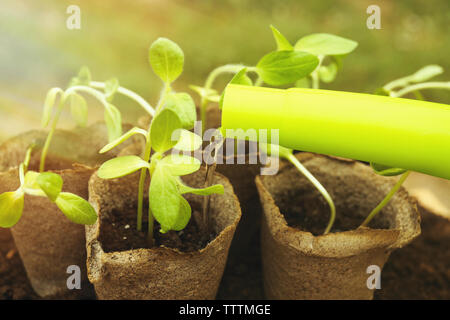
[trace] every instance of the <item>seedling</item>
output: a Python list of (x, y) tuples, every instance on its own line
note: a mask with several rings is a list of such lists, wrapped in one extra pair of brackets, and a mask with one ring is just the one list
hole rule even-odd
[[(413, 74), (390, 82), (381, 88), (376, 90), (374, 94), (384, 95), (394, 97), (401, 97), (412, 92), (416, 99), (423, 100), (425, 99), (419, 90), (428, 89), (445, 89), (450, 90), (450, 82), (426, 82), (430, 79), (443, 73), (443, 67), (436, 65), (429, 65), (422, 68)], [(385, 176), (396, 176), (400, 175), (400, 178), (383, 200), (373, 209), (362, 224), (361, 226), (367, 226), (372, 219), (387, 205), (392, 197), (400, 188), (410, 174), (409, 170), (398, 168), (394, 168), (380, 164), (374, 163), (370, 163), (371, 167), (377, 174)]]
[(27, 149), (25, 160), (19, 167), (19, 173), (20, 185), (18, 189), (12, 192), (6, 192), (0, 195), (0, 227), (5, 228), (13, 227), (20, 219), (23, 211), (25, 194), (33, 196), (48, 198), (51, 202), (55, 203), (65, 216), (71, 221), (78, 224), (90, 225), (96, 222), (97, 216), (96, 212), (88, 202), (82, 198), (74, 194), (66, 192), (62, 192), (63, 180), (59, 174), (48, 172), (40, 173), (33, 171), (28, 171), (28, 167), (33, 146)]
[[(357, 42), (330, 34), (314, 34), (303, 37), (293, 46), (275, 27), (271, 26), (274, 38), (277, 45), (277, 50), (264, 56), (255, 67), (249, 67), (238, 65), (218, 67), (209, 76), (202, 91), (197, 88), (197, 92), (202, 95), (202, 109), (204, 113), (208, 99), (213, 100), (205, 93), (210, 92), (212, 83), (220, 73), (238, 71), (229, 83), (233, 84), (254, 85), (248, 76), (246, 72), (256, 72), (259, 76), (254, 86), (260, 86), (264, 83), (274, 86), (281, 86), (295, 82), (296, 87), (309, 87), (312, 82), (312, 88), (319, 88), (320, 80), (326, 83), (333, 81), (342, 65), (342, 59), (357, 47)], [(313, 184), (326, 200), (330, 208), (330, 218), (324, 234), (328, 234), (333, 225), (336, 214), (335, 206), (331, 197), (327, 191), (320, 183), (298, 160), (293, 154), (293, 150), (279, 146), (259, 144), (261, 148), (268, 154), (277, 155), (289, 161)], [(324, 65), (325, 61), (329, 61), (328, 65)], [(222, 103), (223, 95), (219, 101)]]
[[(204, 188), (197, 189), (188, 186), (183, 183), (180, 177), (195, 172), (200, 168), (201, 162), (197, 159), (188, 155), (173, 152), (167, 155), (169, 150), (173, 149), (185, 152), (191, 152), (201, 147), (202, 138), (188, 130), (193, 128), (196, 117), (195, 105), (191, 97), (186, 93), (177, 93), (172, 90), (171, 85), (182, 73), (184, 62), (184, 54), (180, 47), (171, 40), (164, 38), (159, 38), (151, 46), (149, 52), (149, 61), (153, 70), (163, 82), (164, 86), (153, 118), (147, 131), (135, 127), (117, 139), (105, 146), (100, 152), (107, 152), (135, 134), (142, 134), (145, 138), (146, 142), (143, 156), (125, 156), (109, 160), (102, 165), (97, 173), (99, 177), (105, 179), (112, 179), (122, 177), (137, 171), (141, 169), (139, 184), (137, 218), (137, 231), (142, 230), (144, 192), (147, 170), (151, 178), (149, 189), (148, 236), (150, 246), (153, 246), (153, 234), (154, 218), (160, 225), (160, 232), (164, 233), (172, 230), (179, 231), (185, 228), (191, 218), (191, 207), (182, 194), (189, 193), (204, 195), (209, 195), (214, 193), (223, 194), (224, 190), (222, 185), (214, 185)], [(208, 226), (200, 226), (204, 230), (208, 230)]]
[[(122, 135), (122, 119), (120, 111), (111, 103), (117, 93), (124, 95), (135, 101), (150, 114), (154, 115), (154, 110), (142, 97), (128, 89), (121, 87), (117, 79), (113, 78), (104, 82), (91, 81), (91, 73), (87, 67), (82, 67), (79, 72), (77, 77), (72, 78), (68, 87), (66, 90), (56, 87), (49, 90), (45, 99), (43, 116), (42, 121), (42, 127), (45, 128), (49, 125), (53, 109), (56, 105), (56, 111), (52, 121), (50, 129), (41, 154), (40, 168), (40, 172), (44, 171), (46, 158), (52, 139), (55, 130), (61, 114), (66, 105), (70, 105), (71, 114), (77, 125), (84, 128), (87, 124), (88, 116), (88, 108), (85, 98), (79, 93), (84, 93), (92, 96), (98, 100), (103, 106), (105, 110), (104, 114), (104, 118), (108, 131), (109, 141), (113, 141)], [(94, 88), (103, 89), (103, 92), (96, 89)], [(59, 95), (59, 102), (56, 101)]]

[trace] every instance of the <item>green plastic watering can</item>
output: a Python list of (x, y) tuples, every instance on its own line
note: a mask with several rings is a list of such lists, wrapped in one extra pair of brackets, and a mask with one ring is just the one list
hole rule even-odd
[(450, 106), (448, 105), (416, 100), (366, 94), (316, 89), (277, 89), (229, 84), (225, 90), (222, 108), (222, 131), (226, 137), (231, 130), (243, 130), (254, 129), (257, 133), (266, 131), (270, 142), (271, 129), (279, 129), (279, 145), (293, 149), (343, 157), (411, 170), (443, 178), (450, 179)]

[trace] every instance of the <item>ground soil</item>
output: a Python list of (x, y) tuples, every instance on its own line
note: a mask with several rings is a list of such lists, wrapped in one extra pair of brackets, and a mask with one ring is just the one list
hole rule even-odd
[[(385, 266), (382, 273), (382, 289), (375, 291), (375, 299), (450, 299), (450, 220), (432, 214), (420, 207), (422, 218), (422, 234), (409, 245), (399, 250), (394, 251)], [(256, 233), (251, 243), (252, 250), (248, 250), (249, 254), (244, 255), (239, 259), (229, 260), (217, 295), (217, 299), (263, 299), (262, 278), (259, 245), (259, 235)], [(33, 293), (18, 255), (14, 248), (13, 242), (6, 241), (9, 245), (0, 247), (0, 299), (38, 299), (37, 295)], [(133, 228), (131, 224), (128, 230)], [(179, 235), (182, 240), (183, 235)]]
[[(142, 232), (137, 232), (136, 212), (137, 208), (132, 208), (126, 213), (114, 211), (106, 217), (102, 217), (101, 224), (100, 241), (105, 252), (123, 251), (142, 248), (149, 248), (150, 245), (147, 239), (148, 222), (147, 217), (143, 218)], [(154, 234), (155, 246), (163, 246), (176, 249), (182, 252), (191, 252), (199, 250), (205, 247), (216, 235), (212, 233), (206, 237), (201, 233), (194, 219), (190, 219), (189, 223), (185, 229), (181, 231), (170, 231), (164, 234), (159, 232), (160, 226), (155, 220), (153, 234)], [(200, 215), (200, 210), (192, 205), (193, 211), (193, 216)], [(148, 208), (144, 208), (143, 212), (148, 212)]]

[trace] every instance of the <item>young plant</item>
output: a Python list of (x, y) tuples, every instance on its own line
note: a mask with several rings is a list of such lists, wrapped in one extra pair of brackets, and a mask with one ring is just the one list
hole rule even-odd
[[(260, 85), (264, 82), (270, 85), (281, 85), (296, 82), (296, 87), (309, 87), (310, 79), (312, 83), (312, 87), (318, 89), (320, 80), (327, 83), (331, 82), (335, 79), (338, 69), (341, 67), (343, 58), (357, 47), (357, 42), (330, 34), (314, 34), (306, 36), (297, 41), (296, 45), (292, 46), (288, 40), (273, 26), (271, 26), (274, 38), (277, 45), (277, 51), (271, 53), (262, 58), (258, 64), (256, 70), (259, 76), (263, 81), (259, 81), (254, 85)], [(279, 146), (271, 145), (264, 145), (260, 144), (260, 148), (268, 154), (279, 156), (289, 161), (313, 184), (326, 200), (330, 208), (330, 218), (324, 234), (329, 233), (333, 225), (336, 215), (336, 211), (334, 203), (331, 197), (327, 191), (320, 183), (298, 160), (294, 155), (293, 150)], [(230, 82), (232, 84), (253, 85), (251, 81), (247, 75), (248, 67), (244, 67), (236, 74)], [(316, 61), (313, 63), (305, 63), (301, 65), (298, 59), (296, 64), (290, 59), (283, 60), (283, 56), (295, 56), (301, 53), (303, 61)], [(330, 61), (328, 65), (322, 65), (328, 56)], [(264, 63), (269, 60), (272, 63)], [(278, 66), (274, 69), (272, 66)]]
[[(142, 230), (144, 190), (147, 171), (151, 178), (149, 189), (148, 233), (149, 245), (153, 246), (153, 232), (154, 218), (160, 225), (160, 232), (164, 233), (171, 230), (179, 231), (185, 228), (191, 218), (191, 207), (182, 195), (188, 193), (207, 195), (214, 193), (222, 194), (224, 190), (222, 185), (215, 185), (198, 189), (190, 187), (184, 184), (180, 177), (197, 171), (201, 164), (199, 160), (191, 156), (174, 152), (168, 154), (169, 150), (173, 149), (185, 152), (191, 152), (201, 147), (202, 138), (188, 130), (193, 128), (196, 117), (195, 105), (191, 97), (186, 93), (177, 93), (172, 90), (171, 85), (182, 73), (184, 62), (184, 54), (180, 47), (171, 40), (164, 38), (159, 38), (151, 46), (149, 52), (149, 61), (153, 70), (163, 82), (164, 86), (153, 118), (147, 131), (135, 127), (117, 139), (105, 146), (100, 152), (107, 152), (135, 134), (142, 134), (146, 140), (145, 150), (142, 156), (128, 156), (115, 158), (104, 163), (98, 171), (98, 177), (105, 179), (110, 179), (122, 177), (137, 171), (141, 169), (138, 194), (137, 227), (138, 232)], [(204, 230), (208, 230), (208, 226), (200, 226)]]
[[(429, 65), (422, 68), (413, 74), (390, 82), (381, 88), (376, 90), (374, 94), (396, 97), (401, 97), (412, 92), (417, 99), (424, 100), (423, 96), (419, 90), (426, 89), (445, 89), (450, 90), (450, 82), (426, 82), (430, 79), (443, 73), (443, 67), (436, 65)], [(386, 206), (394, 195), (400, 188), (410, 174), (410, 171), (399, 168), (394, 168), (384, 165), (371, 162), (370, 164), (372, 168), (377, 174), (385, 176), (396, 176), (401, 175), (399, 179), (390, 191), (385, 197), (370, 213), (361, 225), (362, 226), (367, 226), (372, 219)]]
[(260, 86), (265, 83), (271, 86), (284, 86), (295, 82), (309, 75), (318, 68), (320, 61), (320, 57), (313, 53), (300, 49), (295, 49), (278, 30), (271, 26), (277, 44), (278, 50), (269, 53), (263, 56), (255, 66), (248, 66), (241, 64), (229, 64), (215, 68), (208, 76), (203, 87), (191, 86), (191, 88), (199, 94), (201, 98), (200, 106), (203, 131), (206, 123), (206, 108), (209, 102), (220, 102), (220, 97), (215, 89), (211, 89), (217, 77), (223, 74), (236, 74), (246, 70), (240, 76), (240, 80), (246, 82), (242, 84), (253, 85), (253, 81), (247, 75), (247, 73), (253, 73), (257, 76), (254, 86)]
[(55, 203), (65, 216), (71, 221), (78, 224), (91, 225), (97, 220), (97, 214), (90, 204), (82, 198), (74, 194), (66, 192), (62, 192), (63, 180), (59, 174), (48, 172), (40, 173), (33, 171), (28, 171), (28, 167), (33, 146), (28, 148), (24, 162), (19, 165), (19, 173), (20, 185), (18, 189), (12, 192), (6, 192), (0, 195), (0, 227), (5, 228), (13, 227), (20, 219), (23, 211), (25, 194), (33, 196), (48, 198), (50, 202)]
[[(105, 109), (104, 118), (108, 131), (109, 141), (112, 141), (122, 135), (122, 119), (120, 111), (112, 104), (114, 97), (117, 93), (123, 94), (136, 102), (150, 114), (154, 116), (154, 110), (142, 97), (128, 89), (121, 87), (117, 79), (113, 78), (104, 82), (91, 81), (91, 73), (87, 67), (82, 67), (79, 72), (77, 77), (72, 78), (68, 87), (66, 90), (56, 87), (49, 90), (45, 99), (42, 123), (42, 127), (45, 128), (49, 125), (53, 110), (56, 106), (56, 111), (52, 121), (50, 129), (41, 154), (40, 168), (40, 172), (45, 171), (45, 161), (58, 121), (63, 110), (66, 105), (70, 105), (71, 114), (77, 125), (84, 128), (87, 124), (88, 116), (88, 107), (85, 99), (80, 93), (91, 95), (99, 101)], [(94, 88), (103, 89), (102, 92)]]

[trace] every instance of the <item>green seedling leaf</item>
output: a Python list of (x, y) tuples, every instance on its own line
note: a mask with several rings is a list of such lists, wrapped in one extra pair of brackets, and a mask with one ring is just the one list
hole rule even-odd
[(172, 154), (163, 158), (158, 164), (159, 165), (164, 167), (165, 172), (167, 172), (174, 176), (180, 176), (190, 174), (197, 171), (201, 167), (201, 162), (196, 158), (184, 155)]
[(181, 197), (177, 188), (176, 179), (166, 170), (164, 166), (157, 165), (152, 176), (149, 191), (149, 201), (151, 210), (154, 217), (161, 224), (161, 232), (165, 233), (170, 230), (174, 230), (179, 224), (180, 217)]
[(63, 93), (63, 90), (59, 88), (53, 88), (48, 91), (44, 104), (44, 107), (42, 119), (41, 124), (44, 129), (47, 125), (48, 125), (55, 102), (58, 95), (59, 93), (62, 97)]
[(315, 56), (306, 52), (294, 51), (275, 51), (264, 56), (257, 64), (257, 71), (266, 84), (277, 86), (283, 85), (295, 82), (295, 81), (308, 75), (316, 68), (319, 62), (318, 58)]
[(37, 179), (39, 175), (39, 173), (34, 171), (28, 171), (25, 175), (23, 187), (25, 188), (34, 189), (40, 189), (38, 182), (37, 184)]
[(77, 124), (77, 125), (81, 127), (85, 127), (87, 126), (88, 116), (88, 109), (87, 104), (84, 98), (80, 95), (76, 93), (72, 93), (70, 96), (70, 107), (72, 116)]
[(83, 66), (80, 70), (77, 77), (77, 84), (80, 85), (84, 85), (89, 86), (91, 81), (91, 74), (89, 68), (85, 66)]
[(58, 207), (70, 221), (79, 224), (87, 225), (91, 225), (95, 223), (97, 219), (97, 214), (94, 208), (87, 201), (80, 197), (74, 194), (65, 192), (61, 192), (55, 202)]
[(318, 33), (306, 36), (300, 39), (295, 45), (295, 50), (301, 51), (305, 51), (315, 55), (340, 55), (347, 54), (353, 51), (359, 44), (355, 41), (334, 35), (325, 33)]
[(183, 129), (177, 129), (174, 133), (175, 138), (179, 141), (174, 145), (174, 147), (172, 148), (182, 151), (192, 151), (196, 150), (200, 148), (202, 144), (202, 138), (198, 135), (190, 131)]
[(104, 117), (108, 132), (109, 142), (113, 141), (118, 138), (122, 135), (122, 119), (120, 111), (113, 105), (108, 103), (105, 107)]
[(295, 82), (295, 87), (300, 88), (311, 88), (311, 84), (310, 80), (306, 77), (305, 78), (299, 79), (299, 80)]
[(178, 116), (181, 122), (182, 128), (189, 130), (193, 128), (197, 117), (196, 109), (195, 104), (192, 98), (189, 94), (185, 93), (169, 93), (166, 98), (164, 108), (169, 109), (175, 112)]
[(338, 65), (333, 62), (326, 66), (320, 66), (318, 70), (319, 76), (321, 81), (328, 83), (333, 82), (336, 77), (338, 69)]
[(150, 164), (139, 157), (134, 155), (124, 156), (111, 159), (102, 164), (97, 173), (100, 178), (105, 179), (112, 179), (122, 177), (132, 173), (140, 169), (145, 168), (150, 168)]
[(63, 184), (63, 180), (59, 174), (49, 172), (45, 172), (40, 174), (36, 177), (36, 182), (39, 187), (47, 196), (52, 202), (56, 202), (55, 201), (59, 195), (61, 193)]
[(119, 82), (117, 78), (113, 78), (108, 80), (105, 82), (105, 87), (104, 92), (105, 90), (105, 96), (107, 101), (110, 102), (113, 100), (115, 94), (119, 88)]
[(286, 50), (291, 51), (289, 50), (294, 50), (294, 48), (286, 38), (272, 25), (270, 27), (272, 31), (274, 37), (277, 44), (277, 50), (279, 51)]
[(180, 202), (180, 208), (177, 219), (174, 224), (173, 226), (173, 230), (178, 231), (180, 231), (184, 229), (187, 225), (191, 217), (191, 208), (187, 200), (185, 199), (180, 195), (179, 194)]
[(14, 192), (7, 192), (0, 195), (0, 227), (5, 228), (9, 228), (15, 225), (20, 219), (22, 215), (24, 204), (24, 193), (18, 190)]
[(202, 188), (193, 188), (184, 184), (180, 179), (178, 182), (178, 187), (181, 194), (188, 193), (189, 193), (206, 196), (213, 194), (224, 194), (224, 189), (223, 185), (218, 184), (209, 186), (210, 187)]
[(167, 84), (169, 84), (176, 80), (182, 72), (184, 63), (184, 55), (182, 49), (174, 42), (166, 38), (158, 38), (151, 46), (149, 52), (149, 60), (150, 64), (154, 71), (161, 79), (161, 80)]
[(181, 128), (181, 122), (179, 118), (175, 112), (169, 109), (162, 109), (162, 111), (156, 115), (152, 122), (150, 132), (150, 138), (152, 142), (152, 148), (159, 153), (163, 153), (170, 149), (175, 145), (176, 145), (177, 141), (172, 139), (172, 133), (177, 129)]
[(400, 175), (406, 172), (407, 170), (399, 168), (395, 168), (388, 166), (371, 162), (370, 165), (375, 172), (380, 175), (385, 176), (395, 176)]
[(147, 137), (147, 132), (144, 130), (140, 128), (136, 127), (134, 127), (121, 136), (120, 137), (104, 146), (99, 152), (100, 154), (105, 153), (111, 150), (125, 141), (134, 135), (139, 134), (143, 135), (146, 139)]

